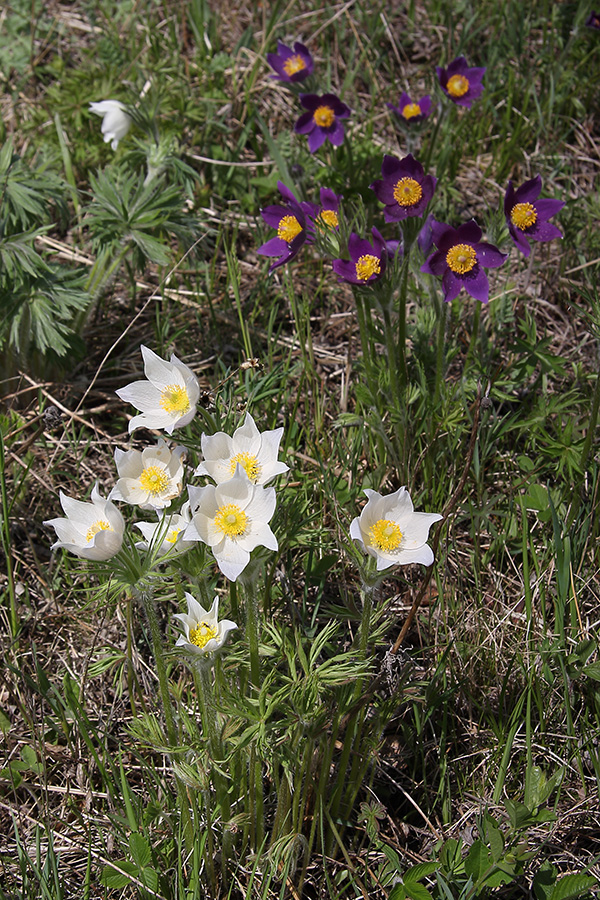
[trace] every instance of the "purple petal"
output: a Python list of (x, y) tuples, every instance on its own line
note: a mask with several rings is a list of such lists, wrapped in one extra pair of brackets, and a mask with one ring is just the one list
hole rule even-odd
[(280, 256), (282, 253), (287, 255), (288, 249), (288, 245), (286, 241), (278, 237), (274, 237), (259, 247), (256, 252), (261, 255), (265, 255), (271, 257)]
[(303, 94), (305, 93), (299, 95), (300, 102), (306, 109), (312, 112), (320, 105), (322, 101), (320, 96), (315, 94)]
[(347, 281), (353, 283), (359, 283), (359, 282), (356, 276), (356, 268), (353, 262), (339, 259), (332, 262), (333, 271), (339, 276), (340, 280)]
[(448, 268), (446, 260), (446, 254), (440, 251), (436, 251), (429, 257), (421, 267), (422, 272), (440, 277), (444, 275)]
[(297, 134), (305, 134), (311, 131), (315, 126), (314, 120), (312, 112), (307, 112), (300, 115), (295, 124), (294, 129)]
[(549, 241), (555, 239), (561, 239), (563, 236), (562, 232), (554, 224), (547, 222), (541, 222), (535, 225), (532, 230), (527, 232), (527, 237), (537, 241)]
[(462, 280), (457, 277), (450, 269), (447, 269), (442, 280), (442, 284), (444, 291), (444, 300), (448, 302), (452, 301), (461, 291), (463, 284)]
[(535, 206), (538, 216), (538, 222), (543, 222), (545, 221), (557, 213), (565, 206), (564, 202), (556, 199), (552, 199), (544, 199), (538, 200)]
[(501, 266), (507, 258), (507, 254), (501, 252), (494, 246), (485, 242), (479, 242), (475, 248), (479, 264), (487, 268), (495, 268)]
[[(542, 185), (542, 178), (538, 175), (533, 178), (523, 183), (514, 193), (513, 207), (516, 203), (527, 202), (534, 202), (538, 197), (541, 191)], [(511, 181), (508, 185), (512, 185)]]
[(335, 124), (332, 130), (327, 133), (327, 137), (328, 137), (333, 146), (340, 146), (344, 139), (345, 134), (344, 123), (336, 119)]
[(517, 249), (527, 258), (530, 254), (530, 246), (523, 232), (513, 226), (512, 223), (509, 223), (509, 233)]
[(482, 236), (482, 231), (474, 219), (471, 220), (459, 226), (456, 230), (457, 243), (464, 241), (468, 243), (478, 243)]
[(489, 283), (486, 274), (480, 265), (474, 270), (474, 274), (470, 273), (463, 281), (463, 285), (468, 293), (475, 299), (483, 303), (487, 303), (489, 299)]
[(308, 141), (309, 151), (313, 153), (320, 148), (326, 139), (326, 134), (324, 130), (316, 126), (315, 128), (308, 136)]
[(278, 206), (267, 206), (261, 210), (261, 214), (266, 224), (274, 228), (278, 228), (280, 222), (283, 217), (289, 214), (289, 210), (284, 207)]

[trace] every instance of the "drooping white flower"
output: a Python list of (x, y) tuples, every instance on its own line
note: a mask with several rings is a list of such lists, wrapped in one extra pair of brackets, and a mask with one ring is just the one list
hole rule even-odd
[(92, 102), (89, 107), (90, 111), (95, 114), (104, 117), (100, 128), (104, 137), (104, 142), (111, 142), (112, 151), (116, 151), (119, 142), (128, 132), (131, 125), (131, 119), (127, 113), (126, 108), (120, 101), (114, 100), (106, 100), (98, 102)]
[(185, 592), (188, 608), (187, 614), (175, 614), (175, 618), (179, 619), (183, 625), (185, 634), (178, 637), (176, 646), (183, 647), (187, 651), (200, 656), (212, 654), (222, 646), (229, 632), (238, 627), (233, 621), (225, 620), (218, 621), (218, 610), (219, 598), (215, 597), (211, 608), (208, 612), (200, 605), (190, 593)]
[(250, 481), (255, 484), (264, 485), (273, 478), (288, 471), (289, 467), (277, 459), (283, 431), (283, 427), (260, 433), (251, 415), (247, 412), (244, 424), (233, 432), (233, 437), (221, 431), (211, 436), (203, 434), (201, 440), (202, 452), (205, 460), (195, 470), (195, 475), (207, 474), (219, 484), (232, 478), (239, 463), (243, 467)]
[(210, 546), (221, 572), (234, 582), (249, 562), (251, 550), (260, 545), (272, 550), (278, 550), (278, 542), (268, 524), (274, 513), (276, 501), (274, 488), (267, 488), (251, 483), (242, 465), (238, 464), (233, 478), (220, 484), (188, 488), (192, 519), (183, 536), (183, 540), (199, 540)]
[(137, 505), (144, 509), (161, 509), (170, 505), (171, 500), (179, 496), (182, 490), (184, 470), (183, 461), (186, 452), (184, 447), (178, 446), (171, 450), (167, 442), (161, 438), (155, 446), (148, 447), (141, 451), (137, 450), (123, 451), (117, 447), (114, 456), (119, 478), (109, 495), (110, 500), (121, 500), (130, 504)]
[(161, 556), (167, 553), (176, 554), (183, 553), (191, 548), (195, 542), (183, 540), (183, 533), (191, 521), (191, 515), (189, 501), (185, 501), (182, 507), (180, 513), (169, 515), (164, 512), (157, 512), (158, 523), (144, 522), (139, 522), (134, 525), (143, 535), (144, 541), (135, 542), (137, 547), (146, 551), (157, 538), (157, 534), (163, 537), (158, 552)]
[(174, 429), (187, 425), (194, 417), (200, 392), (198, 380), (190, 368), (183, 363), (173, 354), (169, 362), (164, 360), (148, 348), (142, 345), (141, 349), (146, 380), (134, 382), (116, 391), (118, 396), (138, 409), (142, 414), (132, 418), (129, 424), (129, 433), (138, 428), (162, 429), (171, 435)]
[(58, 539), (52, 546), (53, 550), (61, 547), (80, 557), (97, 561), (104, 561), (116, 555), (122, 547), (125, 524), (122, 515), (113, 503), (101, 496), (96, 482), (91, 495), (91, 502), (79, 501), (60, 492), (60, 502), (67, 517), (48, 520), (43, 523), (55, 529)]
[(382, 570), (394, 565), (404, 565), (412, 563), (420, 563), (430, 567), (434, 560), (433, 553), (427, 542), (430, 526), (443, 518), (440, 514), (415, 512), (409, 493), (402, 487), (394, 493), (385, 497), (373, 490), (365, 489), (368, 500), (360, 515), (351, 522), (350, 536), (360, 544), (366, 552), (377, 560), (377, 569)]

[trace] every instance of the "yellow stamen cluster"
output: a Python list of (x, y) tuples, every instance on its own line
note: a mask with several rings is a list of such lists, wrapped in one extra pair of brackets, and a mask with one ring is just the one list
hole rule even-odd
[(409, 103), (404, 106), (401, 112), (403, 117), (408, 120), (416, 116), (421, 115), (421, 109), (418, 103)]
[(286, 73), (290, 77), (306, 68), (306, 64), (303, 58), (299, 55), (295, 55), (290, 57), (283, 63), (283, 68)]
[(408, 177), (402, 177), (396, 184), (393, 192), (394, 198), (400, 206), (405, 207), (414, 206), (421, 200), (423, 193), (421, 185), (415, 179)]
[(165, 469), (156, 465), (152, 465), (144, 468), (139, 478), (140, 487), (152, 494), (159, 494), (167, 488), (170, 482), (170, 477)]
[(166, 542), (171, 544), (175, 544), (180, 533), (181, 529), (174, 528), (169, 531), (166, 537)]
[(111, 526), (107, 521), (103, 520), (98, 520), (90, 527), (86, 534), (86, 540), (88, 543), (92, 541), (95, 535), (101, 531), (108, 530), (113, 530)]
[(331, 107), (325, 105), (321, 105), (313, 112), (313, 119), (317, 126), (322, 127), (330, 127), (335, 120), (335, 114)]
[(218, 632), (216, 628), (211, 626), (205, 622), (201, 622), (194, 628), (190, 629), (189, 636), (189, 641), (200, 648), (204, 648), (209, 641), (217, 637)]
[(355, 265), (356, 273), (357, 278), (362, 281), (367, 281), (372, 276), (381, 272), (380, 258), (370, 254), (366, 254), (359, 258)]
[(239, 537), (245, 534), (248, 526), (248, 518), (246, 514), (240, 507), (235, 504), (226, 504), (218, 508), (214, 521), (215, 528), (220, 531), (226, 536), (231, 537)]
[(457, 274), (465, 274), (471, 271), (477, 263), (477, 255), (473, 247), (467, 244), (456, 244), (446, 253), (446, 261), (450, 269)]
[(526, 202), (528, 203), (517, 203), (512, 209), (510, 215), (511, 222), (518, 228), (523, 231), (532, 225), (537, 221), (537, 212), (533, 204)]
[(162, 390), (160, 400), (160, 407), (170, 414), (185, 414), (190, 408), (190, 403), (187, 391), (184, 387), (172, 384)]
[(371, 526), (368, 533), (369, 537), (370, 545), (377, 550), (387, 552), (391, 552), (399, 548), (402, 538), (402, 533), (397, 523), (393, 521), (384, 519), (380, 519)]
[(291, 243), (297, 235), (301, 233), (302, 227), (295, 216), (291, 215), (287, 215), (282, 217), (279, 223), (277, 231), (277, 236), (288, 243)]
[(337, 213), (333, 210), (325, 209), (321, 211), (316, 224), (318, 228), (319, 223), (322, 222), (326, 226), (330, 228), (334, 228), (338, 227), (339, 223), (339, 219)]
[(458, 74), (453, 74), (448, 80), (446, 87), (450, 96), (459, 98), (466, 94), (469, 89), (469, 81), (464, 75)]
[(232, 457), (230, 464), (230, 472), (232, 476), (234, 475), (238, 464), (241, 464), (251, 482), (255, 482), (259, 476), (261, 468), (259, 464), (256, 456), (245, 452), (241, 452)]

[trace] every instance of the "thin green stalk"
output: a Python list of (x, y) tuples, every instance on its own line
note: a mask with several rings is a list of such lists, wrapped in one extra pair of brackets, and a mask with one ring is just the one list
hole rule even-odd
[(163, 651), (162, 639), (155, 602), (151, 592), (147, 587), (142, 589), (136, 589), (136, 595), (142, 602), (150, 630), (156, 669), (161, 697), (166, 723), (169, 742), (173, 747), (178, 743), (178, 735), (175, 721)]
[(444, 374), (444, 350), (446, 331), (447, 303), (442, 303), (440, 312), (438, 316), (438, 329), (437, 334), (436, 357), (435, 389), (434, 402), (436, 408), (438, 407), (441, 394), (441, 387)]
[(0, 489), (2, 509), (2, 542), (6, 563), (6, 568), (10, 608), (10, 624), (12, 637), (16, 636), (18, 628), (18, 619), (14, 578), (12, 562), (10, 527), (9, 519), (11, 506), (9, 502), (6, 484), (6, 474), (4, 440), (2, 433), (0, 433)]
[[(596, 382), (594, 391), (586, 435), (581, 453), (580, 461), (581, 479), (584, 477), (597, 427), (600, 407), (600, 370), (596, 375)], [(575, 494), (566, 522), (566, 529), (569, 529), (579, 511), (582, 491), (581, 487)]]
[(370, 309), (364, 301), (363, 297), (359, 291), (355, 291), (355, 297), (357, 316), (359, 327), (363, 360), (368, 387), (374, 401), (378, 395), (378, 383), (373, 362), (373, 355), (369, 337), (366, 311), (368, 311), (370, 319)]

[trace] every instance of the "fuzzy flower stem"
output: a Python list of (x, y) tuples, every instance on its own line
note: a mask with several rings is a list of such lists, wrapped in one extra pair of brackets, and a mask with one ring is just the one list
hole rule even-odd
[(368, 386), (374, 402), (378, 395), (378, 389), (372, 362), (374, 355), (372, 351), (369, 339), (367, 314), (370, 317), (370, 309), (367, 313), (367, 306), (360, 291), (354, 291), (362, 350), (363, 362)]
[[(245, 589), (246, 613), (246, 629), (249, 648), (251, 681), (257, 694), (260, 688), (259, 631), (259, 612), (258, 599), (255, 580), (248, 570), (240, 577)], [(250, 796), (254, 795), (254, 845), (257, 850), (262, 845), (264, 838), (264, 813), (263, 778), (261, 760), (256, 752), (256, 748), (252, 746), (250, 762)]]
[(178, 738), (175, 722), (163, 652), (162, 637), (159, 624), (156, 606), (151, 590), (146, 586), (142, 588), (134, 588), (135, 595), (142, 603), (149, 626), (163, 709), (165, 717), (168, 737), (170, 744), (176, 746)]
[(447, 309), (447, 303), (442, 303), (438, 313), (436, 356), (435, 389), (435, 405), (438, 406), (440, 398), (442, 382), (444, 375), (444, 351), (446, 331)]
[[(596, 377), (596, 382), (591, 407), (587, 431), (581, 453), (580, 461), (581, 477), (583, 479), (591, 450), (594, 437), (596, 430), (600, 408), (600, 365)], [(573, 502), (566, 520), (565, 530), (569, 529), (578, 514), (581, 502), (581, 494), (583, 485), (580, 483), (579, 489), (575, 494)], [(600, 342), (597, 350), (600, 355)]]

